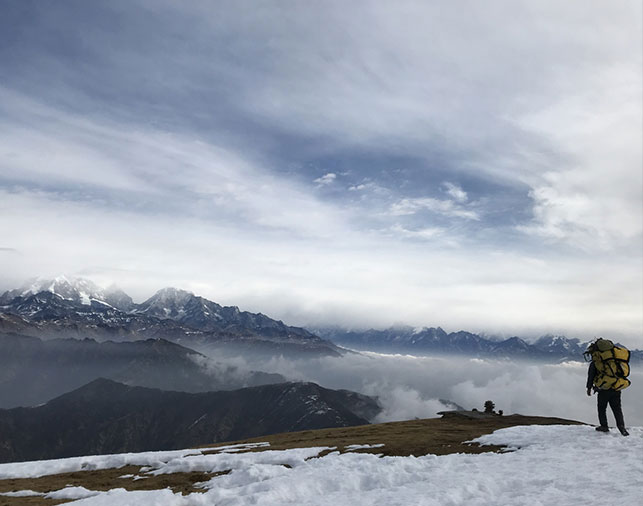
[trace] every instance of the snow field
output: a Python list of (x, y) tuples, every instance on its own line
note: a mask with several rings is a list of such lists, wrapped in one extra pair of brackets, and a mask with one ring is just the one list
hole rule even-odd
[(192, 455), (201, 455), (205, 452), (215, 450), (220, 453), (232, 453), (254, 448), (269, 447), (269, 442), (242, 444), (222, 446), (215, 449), (188, 449), (178, 450), (91, 456), (77, 457), (27, 462), (0, 464), (0, 479), (23, 478), (31, 478), (55, 474), (89, 470), (118, 468), (128, 465), (148, 466), (154, 469), (166, 465), (174, 459), (180, 459)]
[[(625, 438), (616, 432), (602, 434), (587, 426), (521, 426), (501, 430), (474, 440), (482, 444), (506, 445), (515, 451), (502, 453), (435, 455), (416, 457), (380, 457), (370, 454), (332, 452), (322, 458), (311, 458), (327, 448), (309, 448), (251, 453), (224, 452), (204, 455), (192, 452), (154, 452), (137, 455), (139, 464), (146, 458), (153, 474), (194, 470), (212, 472), (232, 469), (229, 474), (216, 477), (204, 483), (205, 493), (182, 496), (169, 490), (129, 492), (123, 489), (116, 489), (81, 499), (73, 504), (90, 506), (147, 505), (170, 506), (198, 506), (203, 505), (234, 506), (247, 505), (272, 506), (292, 504), (307, 506), (405, 505), (434, 506), (486, 505), (503, 506), (563, 506), (597, 504), (640, 504), (643, 469), (643, 428), (631, 428), (631, 437)], [(114, 461), (116, 456), (86, 457), (97, 469)], [(0, 465), (0, 476), (19, 474), (15, 464)], [(39, 468), (42, 463), (29, 463)]]
[(77, 499), (95, 496), (97, 492), (89, 490), (83, 487), (73, 487), (69, 486), (63, 489), (47, 493), (43, 493), (30, 490), (25, 490), (14, 492), (10, 492), (0, 493), (0, 495), (10, 497), (18, 497), (41, 496), (48, 499)]
[(201, 450), (184, 450), (161, 452), (148, 452), (93, 456), (14, 463), (0, 464), (0, 479), (25, 478), (32, 478), (49, 475), (87, 470), (118, 468), (128, 465), (151, 466), (159, 466), (173, 458), (179, 458), (190, 455), (201, 454)]

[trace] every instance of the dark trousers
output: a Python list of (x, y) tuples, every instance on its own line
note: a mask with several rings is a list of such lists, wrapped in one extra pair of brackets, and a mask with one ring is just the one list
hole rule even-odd
[(599, 424), (604, 427), (608, 427), (607, 418), (607, 405), (609, 404), (614, 415), (617, 427), (621, 428), (625, 427), (621, 404), (621, 392), (613, 390), (599, 390), (597, 398)]

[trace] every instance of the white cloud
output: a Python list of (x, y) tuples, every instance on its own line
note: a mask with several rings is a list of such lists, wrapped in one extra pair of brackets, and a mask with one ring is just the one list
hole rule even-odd
[(576, 94), (555, 102), (547, 108), (522, 119), (523, 127), (550, 137), (564, 152), (570, 161), (559, 167), (552, 167), (533, 183), (530, 195), (534, 203), (534, 219), (531, 224), (519, 227), (525, 232), (560, 241), (589, 250), (600, 249), (612, 250), (634, 243), (640, 245), (643, 231), (643, 106), (643, 78), (640, 72), (617, 66), (594, 74)]
[[(349, 355), (339, 358), (325, 358), (309, 360), (296, 360), (274, 359), (254, 362), (243, 368), (282, 373), (292, 379), (313, 381), (329, 388), (351, 389), (369, 395), (378, 396), (384, 409), (377, 421), (405, 420), (414, 418), (437, 417), (436, 411), (445, 409), (437, 399), (445, 399), (458, 403), (466, 409), (476, 408), (482, 410), (485, 400), (491, 400), (507, 414), (516, 413), (527, 415), (552, 416), (596, 423), (596, 398), (586, 396), (584, 387), (587, 373), (587, 364), (580, 362), (560, 364), (543, 364), (518, 361), (470, 359), (466, 357), (418, 357), (369, 353), (358, 355)], [(635, 402), (643, 388), (643, 374), (635, 372), (632, 385), (622, 394), (627, 425), (643, 425), (643, 404)], [(239, 357), (233, 364), (241, 365), (246, 362)]]
[(475, 211), (464, 208), (452, 200), (442, 200), (431, 198), (405, 198), (391, 205), (390, 210), (391, 215), (396, 216), (413, 215), (420, 211), (425, 210), (439, 214), (444, 216), (474, 220), (480, 220), (479, 214)]
[(468, 196), (466, 192), (459, 186), (455, 184), (449, 182), (445, 182), (444, 184), (446, 191), (456, 202), (460, 203), (464, 203), (468, 200)]
[[(4, 255), (0, 275), (0, 291), (18, 286), (34, 275), (80, 274), (107, 285), (114, 281), (140, 302), (163, 286), (179, 286), (226, 305), (235, 305), (298, 325), (339, 324), (381, 327), (402, 321), (416, 326), (433, 325), (521, 335), (550, 332), (587, 337), (601, 334), (618, 335), (640, 340), (643, 319), (638, 295), (643, 283), (638, 259), (627, 255), (580, 258), (543, 258), (479, 249), (444, 248), (442, 236), (436, 236), (437, 247), (425, 247), (433, 241), (415, 242), (353, 232), (339, 235), (330, 241), (312, 236), (291, 237), (238, 226), (237, 222), (180, 214), (150, 214), (131, 209), (100, 208), (95, 202), (80, 202), (57, 197), (45, 192), (0, 191), (0, 216), (12, 218), (0, 220), (0, 236), (11, 237), (16, 253)], [(610, 276), (596, 276), (596, 272), (608, 272)]]
[(331, 184), (336, 180), (337, 176), (335, 173), (328, 173), (314, 180), (313, 182), (321, 186), (325, 186)]
[[(398, 5), (367, 2), (352, 10), (342, 3), (325, 3), (319, 8), (297, 9), (286, 30), (278, 14), (264, 13), (244, 19), (259, 42), (268, 39), (276, 64), (261, 74), (262, 89), (250, 86), (241, 103), (264, 121), (288, 131), (323, 140), (327, 151), (367, 149), (369, 153), (404, 155), (432, 161), (437, 153), (453, 163), (453, 171), (529, 190), (534, 206), (534, 220), (518, 229), (585, 250), (619, 248), (625, 242), (640, 241), (641, 164), (642, 15), (640, 2), (555, 1), (468, 4), (466, 17), (460, 6), (411, 1)], [(461, 205), (465, 196), (454, 187), (450, 195)], [(405, 205), (396, 206), (399, 212), (414, 212)], [(215, 27), (220, 25), (219, 19), (207, 13)]]
[(204, 216), (221, 217), (229, 221), (311, 237), (332, 237), (344, 229), (344, 218), (340, 210), (324, 203), (293, 181), (277, 176), (259, 164), (249, 162), (237, 153), (192, 137), (133, 126), (93, 121), (50, 108), (15, 93), (0, 89), (10, 119), (0, 122), (0, 175), (18, 184), (51, 187), (54, 201), (57, 194), (73, 194), (77, 199), (90, 192), (123, 191), (117, 198), (135, 200), (134, 208), (147, 203), (162, 213), (161, 209), (194, 217)]
[(360, 195), (360, 198), (364, 200), (369, 199), (370, 202), (379, 202), (379, 200), (384, 201), (390, 198), (392, 194), (392, 190), (388, 188), (369, 180), (366, 180), (361, 183), (349, 186), (348, 191), (356, 193)]
[(395, 224), (390, 230), (395, 234), (405, 238), (416, 239), (428, 240), (433, 239), (445, 233), (445, 229), (438, 227), (427, 227), (414, 230), (410, 230), (405, 228), (399, 224)]
[[(635, 2), (612, 4), (579, 1), (565, 2), (544, 1), (536, 3), (495, 1), (485, 5), (469, 4), (466, 17), (458, 5), (446, 6), (414, 1), (396, 5), (367, 2), (352, 9), (341, 3), (326, 3), (316, 8), (297, 9), (286, 27), (278, 12), (244, 17), (244, 25), (256, 39), (269, 41), (271, 54), (279, 55), (270, 71), (261, 74), (262, 87), (257, 91), (254, 78), (243, 103), (252, 112), (291, 131), (303, 132), (339, 145), (367, 146), (372, 150), (429, 156), (440, 146), (472, 158), (466, 162), (470, 170), (513, 181), (529, 178), (535, 168), (521, 164), (525, 156), (543, 155), (549, 137), (533, 137), (515, 128), (514, 120), (585, 88), (585, 83), (597, 71), (625, 61), (637, 73), (640, 66), (640, 6)], [(204, 13), (219, 28), (221, 14)], [(507, 163), (492, 163), (502, 157)]]

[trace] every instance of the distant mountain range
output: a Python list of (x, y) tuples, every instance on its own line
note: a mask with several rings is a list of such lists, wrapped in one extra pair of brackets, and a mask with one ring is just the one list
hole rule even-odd
[(223, 354), (277, 354), (295, 356), (341, 355), (341, 349), (302, 328), (288, 326), (264, 315), (241, 311), (236, 307), (225, 307), (189, 292), (173, 288), (162, 289), (141, 304), (137, 304), (120, 289), (113, 287), (104, 290), (85, 278), (71, 279), (62, 276), (52, 280), (35, 280), (18, 289), (8, 291), (0, 296), (0, 332), (10, 332), (47, 339), (58, 337), (67, 338), (125, 341), (153, 338), (162, 338), (212, 355)]
[(99, 342), (89, 339), (55, 339), (44, 341), (34, 337), (0, 333), (0, 408), (38, 405), (100, 377), (107, 378), (131, 385), (189, 392), (201, 392), (215, 390), (226, 390), (287, 381), (282, 375), (243, 370), (219, 363), (195, 351), (162, 339), (152, 339), (129, 342)]
[(0, 410), (0, 462), (46, 459), (86, 455), (186, 448), (218, 442), (242, 439), (284, 432), (324, 428), (364, 425), (381, 410), (374, 399), (354, 392), (326, 389), (312, 383), (284, 383), (224, 392), (186, 393), (127, 386), (107, 379), (98, 379), (39, 407)]
[[(546, 335), (530, 343), (517, 336), (502, 340), (493, 340), (470, 332), (462, 331), (447, 333), (441, 328), (415, 328), (408, 326), (399, 326), (383, 330), (373, 330), (357, 331), (338, 328), (322, 328), (314, 330), (317, 334), (338, 344), (356, 350), (392, 353), (429, 354), (455, 354), (476, 357), (499, 358), (519, 358), (550, 361), (583, 360), (583, 354), (589, 343), (563, 336)], [(633, 360), (643, 360), (643, 350), (631, 350)]]
[[(339, 356), (346, 351), (341, 346), (357, 350), (420, 354), (458, 354), (477, 357), (518, 358), (554, 361), (581, 360), (588, 343), (562, 336), (546, 335), (531, 343), (517, 336), (502, 340), (494, 340), (466, 331), (446, 333), (441, 327), (421, 328), (402, 326), (381, 330), (356, 331), (337, 328), (319, 328), (311, 332), (302, 328), (289, 326), (265, 315), (241, 311), (236, 307), (226, 307), (186, 291), (174, 288), (165, 288), (138, 305), (125, 292), (113, 286), (104, 290), (85, 278), (69, 279), (62, 276), (52, 280), (35, 280), (18, 289), (8, 291), (0, 296), (0, 332), (33, 336), (45, 340), (56, 338), (93, 339), (97, 341), (130, 341), (150, 339), (164, 339), (212, 356), (242, 355), (248, 358), (263, 357), (267, 354), (294, 357)], [(643, 351), (632, 350), (632, 360), (643, 360)]]

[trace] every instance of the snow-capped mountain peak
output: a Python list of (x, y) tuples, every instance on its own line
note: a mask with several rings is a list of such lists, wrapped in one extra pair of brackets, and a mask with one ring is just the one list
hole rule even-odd
[(104, 301), (110, 305), (123, 311), (129, 312), (134, 309), (136, 305), (130, 296), (117, 286), (113, 284), (103, 291), (104, 297)]
[(158, 291), (151, 297), (140, 305), (136, 312), (161, 317), (170, 317), (182, 314), (186, 312), (186, 307), (197, 298), (192, 292), (172, 287), (167, 287)]
[(157, 291), (149, 300), (153, 299), (159, 301), (176, 301), (176, 302), (189, 300), (190, 298), (196, 296), (191, 292), (186, 290), (180, 289), (173, 287), (166, 287)]
[(52, 279), (48, 278), (35, 278), (30, 280), (20, 288), (8, 291), (0, 296), (0, 306), (8, 304), (18, 297), (24, 299), (46, 293), (52, 294), (61, 299), (85, 306), (89, 306), (94, 302), (113, 307), (125, 311), (130, 311), (135, 305), (130, 297), (119, 288), (113, 285), (106, 289), (103, 289), (90, 280), (85, 278), (60, 275)]
[(576, 354), (581, 352), (582, 346), (579, 339), (566, 337), (561, 335), (553, 335), (549, 334), (539, 338), (534, 344), (538, 348), (543, 351), (549, 353), (560, 353), (571, 352)]
[(61, 275), (51, 279), (37, 278), (29, 282), (21, 288), (13, 291), (12, 295), (26, 297), (43, 292), (49, 292), (67, 300), (71, 300), (86, 305), (90, 305), (92, 300), (104, 301), (104, 293), (96, 284), (89, 280), (84, 278), (71, 278)]

